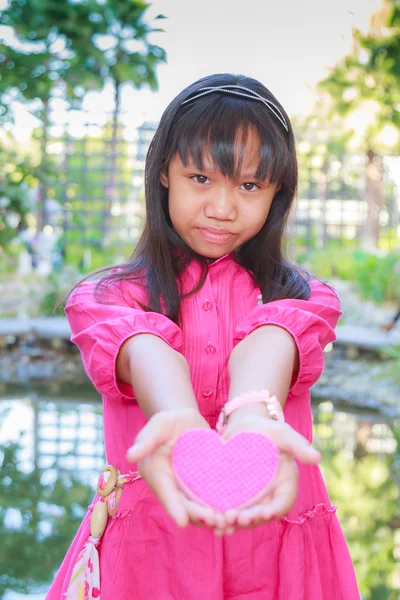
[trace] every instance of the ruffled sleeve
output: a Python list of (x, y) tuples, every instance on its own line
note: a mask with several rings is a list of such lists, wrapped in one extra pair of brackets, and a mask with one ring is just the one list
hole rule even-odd
[(86, 373), (98, 391), (109, 398), (122, 399), (134, 399), (133, 387), (116, 379), (116, 360), (122, 344), (129, 338), (135, 335), (144, 333), (156, 335), (162, 339), (175, 350), (180, 351), (182, 344), (182, 338), (181, 329), (167, 317), (155, 312), (146, 312), (138, 306), (134, 299), (130, 298), (131, 294), (124, 293), (115, 286), (111, 288), (105, 300), (107, 304), (97, 301), (94, 295), (95, 282), (87, 282), (80, 285), (70, 297), (65, 310), (72, 332), (71, 341), (79, 347)]
[(323, 350), (328, 343), (333, 342), (336, 338), (334, 330), (341, 314), (339, 300), (333, 289), (328, 285), (312, 278), (310, 282), (311, 293), (308, 300), (286, 299), (272, 302), (255, 307), (238, 326), (234, 338), (234, 346), (258, 327), (269, 325), (273, 325), (281, 327), (289, 333), (296, 343), (299, 355), (299, 370), (291, 385), (290, 392), (294, 395), (300, 395), (317, 381), (323, 371), (324, 363)]

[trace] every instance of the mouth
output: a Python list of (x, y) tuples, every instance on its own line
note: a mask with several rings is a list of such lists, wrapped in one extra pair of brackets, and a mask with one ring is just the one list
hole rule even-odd
[(199, 228), (200, 235), (204, 238), (203, 239), (209, 242), (219, 244), (225, 244), (232, 240), (236, 235), (226, 230), (215, 228)]

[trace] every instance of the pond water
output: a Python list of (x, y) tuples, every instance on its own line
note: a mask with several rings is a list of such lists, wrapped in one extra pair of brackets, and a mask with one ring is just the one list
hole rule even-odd
[[(47, 587), (63, 557), (92, 497), (98, 475), (104, 465), (100, 398), (90, 387), (69, 385), (67, 389), (46, 387), (4, 388), (0, 400), (0, 534), (2, 542), (0, 550), (0, 597), (9, 600), (24, 598), (43, 600)], [(400, 422), (389, 420), (375, 411), (353, 411), (335, 406), (329, 401), (313, 404), (315, 444), (324, 454), (323, 471), (333, 503), (338, 506), (338, 514), (349, 543), (363, 597), (369, 600), (398, 600), (400, 596), (400, 515), (399, 500), (400, 478)]]

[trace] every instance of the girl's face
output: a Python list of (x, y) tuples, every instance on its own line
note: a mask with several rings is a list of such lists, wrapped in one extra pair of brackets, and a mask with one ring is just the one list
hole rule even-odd
[(168, 188), (169, 212), (172, 224), (175, 230), (191, 249), (200, 255), (213, 259), (217, 259), (231, 252), (252, 238), (260, 231), (266, 220), (277, 188), (277, 184), (272, 184), (267, 180), (260, 180), (255, 178), (259, 160), (259, 141), (257, 135), (250, 130), (248, 136), (243, 158), (240, 176), (237, 180), (225, 176), (213, 166), (211, 158), (205, 154), (203, 162), (203, 170), (200, 172), (190, 157), (185, 167), (178, 153), (170, 161), (167, 173), (162, 173), (160, 177), (162, 185)]

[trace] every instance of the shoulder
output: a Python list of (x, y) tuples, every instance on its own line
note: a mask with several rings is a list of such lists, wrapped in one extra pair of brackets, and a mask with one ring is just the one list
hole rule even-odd
[(307, 282), (310, 288), (310, 295), (308, 299), (311, 302), (316, 302), (328, 305), (335, 309), (340, 310), (340, 299), (337, 292), (334, 287), (330, 282), (321, 280), (313, 276), (309, 276)]
[[(68, 298), (67, 303), (67, 307), (71, 307), (77, 304), (98, 303), (116, 305), (123, 305), (137, 307), (147, 303), (148, 295), (146, 282), (143, 278), (131, 279), (103, 278), (105, 277), (96, 280), (84, 281), (80, 283), (73, 289)], [(112, 276), (116, 271), (114, 269)]]
[(328, 281), (324, 281), (308, 274), (307, 276), (303, 275), (307, 282), (310, 292), (307, 300), (303, 301), (311, 308), (308, 309), (321, 315), (327, 311), (330, 313), (332, 312), (340, 316), (341, 312), (340, 307), (340, 299), (333, 285)]

